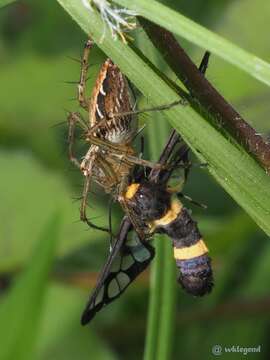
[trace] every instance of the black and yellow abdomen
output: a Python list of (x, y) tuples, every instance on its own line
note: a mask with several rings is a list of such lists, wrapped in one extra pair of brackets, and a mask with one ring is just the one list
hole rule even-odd
[(213, 286), (213, 278), (211, 264), (211, 260), (208, 254), (208, 250), (203, 240), (196, 223), (191, 217), (187, 209), (184, 208), (179, 200), (173, 198), (172, 193), (165, 188), (155, 184), (145, 182), (141, 184), (133, 184), (129, 187), (126, 199), (128, 203), (136, 214), (146, 223), (152, 232), (164, 233), (171, 238), (173, 245), (176, 264), (180, 271), (178, 281), (187, 292), (195, 296), (202, 296), (210, 292)]

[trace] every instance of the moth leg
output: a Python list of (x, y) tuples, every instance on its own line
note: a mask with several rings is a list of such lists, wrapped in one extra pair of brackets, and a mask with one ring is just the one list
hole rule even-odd
[(191, 166), (192, 168), (192, 163), (189, 158), (189, 149), (187, 149), (183, 155), (182, 159), (184, 170), (184, 179), (183, 186), (186, 183), (190, 172)]
[(210, 55), (210, 52), (208, 51), (207, 50), (204, 54), (204, 55), (199, 66), (199, 70), (204, 76), (208, 67)]
[(93, 41), (89, 39), (85, 44), (83, 55), (81, 61), (81, 69), (80, 80), (78, 86), (78, 99), (80, 106), (84, 108), (87, 111), (89, 111), (89, 100), (86, 95), (86, 86), (87, 76), (89, 65), (89, 57), (90, 51), (93, 46)]
[(145, 143), (144, 136), (141, 136), (140, 139), (140, 151), (139, 158), (142, 158), (145, 151)]
[[(181, 157), (181, 162), (183, 163), (184, 173), (184, 184), (185, 184), (188, 178), (190, 170), (193, 165), (189, 159), (188, 153), (188, 149), (186, 152), (184, 149), (184, 145), (183, 148), (183, 154)], [(206, 51), (202, 59), (198, 69), (204, 76), (205, 74), (209, 64), (210, 52), (208, 51)], [(197, 205), (202, 206), (200, 207), (205, 207), (205, 206), (190, 199), (190, 201)], [(207, 164), (203, 164), (203, 166), (207, 166)], [(181, 147), (180, 150), (181, 152)]]
[(201, 203), (196, 201), (197, 200), (194, 200), (190, 197), (186, 195), (181, 192), (179, 192), (176, 194), (178, 198), (183, 198), (187, 200), (194, 205), (195, 205), (201, 208), (206, 209), (207, 209), (207, 205)]
[(139, 220), (137, 220), (135, 216), (134, 217), (129, 207), (126, 202), (126, 192), (128, 180), (128, 177), (124, 177), (121, 182), (119, 187), (119, 191), (118, 200), (122, 207), (125, 213), (128, 217), (134, 229), (142, 242), (144, 242), (147, 236), (146, 231), (144, 231), (143, 227), (144, 226), (139, 224)]

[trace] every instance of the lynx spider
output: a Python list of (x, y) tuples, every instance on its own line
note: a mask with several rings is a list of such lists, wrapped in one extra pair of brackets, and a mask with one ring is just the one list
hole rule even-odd
[[(108, 231), (108, 229), (93, 224), (87, 217), (86, 213), (87, 199), (90, 188), (90, 184), (92, 179), (102, 187), (105, 191), (113, 196), (121, 205), (124, 211), (129, 215), (134, 226), (136, 229), (136, 219), (133, 220), (125, 203), (125, 196), (124, 196), (133, 167), (137, 165), (153, 168), (160, 168), (159, 164), (154, 163), (138, 158), (132, 146), (132, 142), (137, 133), (137, 119), (133, 112), (133, 99), (126, 79), (123, 75), (118, 67), (108, 58), (103, 64), (97, 78), (90, 100), (86, 96), (86, 86), (87, 74), (89, 66), (89, 57), (90, 51), (93, 46), (92, 40), (88, 40), (85, 46), (81, 63), (81, 71), (80, 80), (78, 84), (78, 101), (81, 107), (88, 112), (88, 121), (84, 120), (80, 113), (76, 112), (69, 113), (68, 118), (69, 129), (68, 132), (68, 144), (69, 158), (72, 163), (81, 170), (85, 178), (84, 186), (80, 210), (80, 216), (81, 220), (87, 223), (90, 227), (104, 231)], [(85, 131), (83, 136), (86, 142), (91, 144), (89, 149), (81, 162), (75, 156), (73, 150), (75, 139), (75, 128), (77, 124)]]

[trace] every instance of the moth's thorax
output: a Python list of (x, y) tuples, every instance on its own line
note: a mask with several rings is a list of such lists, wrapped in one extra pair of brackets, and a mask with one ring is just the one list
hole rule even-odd
[(116, 65), (108, 58), (100, 70), (90, 101), (90, 105), (89, 120), (91, 127), (94, 126), (102, 120), (107, 119), (104, 124), (98, 127), (95, 135), (100, 138), (116, 143), (125, 143), (130, 142), (137, 129), (137, 120), (135, 115), (113, 116), (113, 114), (118, 114), (133, 111), (135, 102), (128, 84), (127, 80)]
[(128, 205), (144, 222), (149, 223), (153, 221), (162, 217), (166, 213), (170, 206), (171, 200), (171, 196), (169, 192), (163, 187), (159, 184), (148, 182), (145, 181), (139, 184), (132, 184), (129, 186), (125, 195), (126, 201)]

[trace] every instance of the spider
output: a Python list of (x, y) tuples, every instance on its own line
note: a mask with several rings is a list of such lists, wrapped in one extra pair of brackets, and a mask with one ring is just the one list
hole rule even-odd
[[(89, 57), (90, 51), (93, 46), (93, 41), (89, 39), (86, 43), (82, 58), (80, 80), (78, 84), (78, 99), (80, 106), (88, 113), (88, 118), (86, 121), (79, 112), (70, 112), (68, 116), (69, 131), (68, 132), (68, 139), (69, 159), (75, 166), (79, 168), (85, 178), (79, 217), (91, 227), (104, 231), (111, 231), (105, 228), (100, 227), (92, 223), (87, 217), (86, 212), (87, 200), (90, 189), (90, 185), (92, 180), (101, 186), (105, 192), (112, 195), (114, 199), (120, 203), (125, 213), (129, 214), (129, 212), (124, 195), (128, 184), (129, 177), (135, 165), (151, 168), (158, 168), (159, 164), (152, 163), (138, 157), (132, 145), (132, 143), (138, 132), (137, 116), (134, 112), (135, 100), (130, 88), (127, 80), (120, 70), (118, 66), (113, 63), (111, 59), (107, 59), (102, 66), (100, 70), (90, 99), (86, 96), (86, 82), (89, 65)], [(76, 124), (82, 128), (84, 141), (90, 144), (89, 148), (82, 161), (79, 161), (74, 154), (75, 130)], [(135, 220), (130, 213), (130, 218), (134, 227), (141, 231), (137, 225)]]

